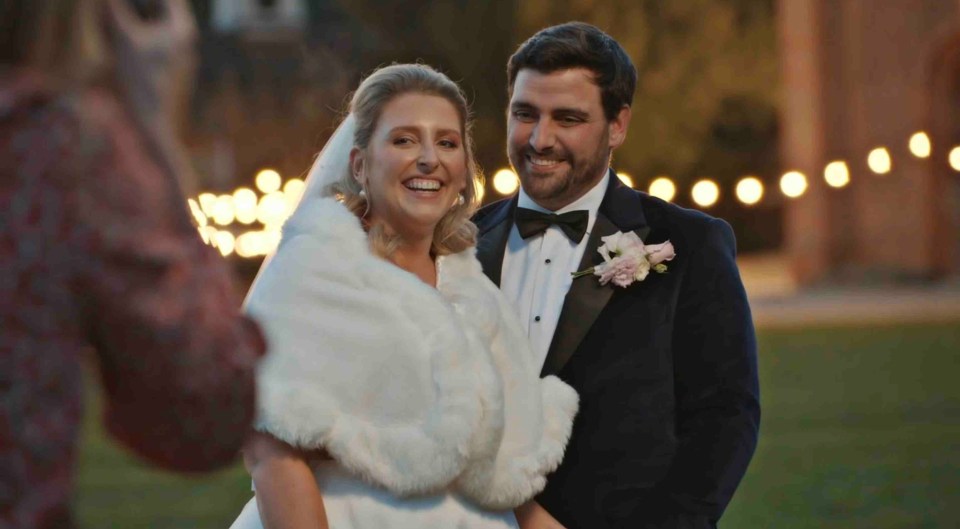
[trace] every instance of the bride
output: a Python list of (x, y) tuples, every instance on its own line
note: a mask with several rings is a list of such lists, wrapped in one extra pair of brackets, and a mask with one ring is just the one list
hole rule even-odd
[(264, 264), (247, 299), (246, 310), (263, 324), (270, 348), (259, 372), (259, 430), (247, 447), (245, 458), (256, 492), (233, 525), (233, 529), (438, 527), (497, 528), (517, 527), (513, 510), (531, 499), (545, 485), (545, 476), (560, 464), (577, 407), (577, 393), (553, 376), (541, 380), (525, 335), (498, 289), (486, 279), (474, 254), (476, 227), (468, 220), (478, 204), (467, 104), (457, 84), (426, 65), (404, 64), (381, 68), (363, 81), (350, 102), (350, 112), (313, 165), (303, 199), (287, 223), (277, 252)]

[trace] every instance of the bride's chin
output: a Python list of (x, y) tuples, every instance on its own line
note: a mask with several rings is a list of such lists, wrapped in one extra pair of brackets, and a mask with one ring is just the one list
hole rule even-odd
[(430, 217), (426, 218), (418, 217), (409, 217), (400, 221), (399, 225), (389, 224), (384, 224), (388, 233), (392, 233), (398, 235), (401, 239), (412, 240), (427, 238), (432, 238), (434, 231), (439, 223), (440, 218)]

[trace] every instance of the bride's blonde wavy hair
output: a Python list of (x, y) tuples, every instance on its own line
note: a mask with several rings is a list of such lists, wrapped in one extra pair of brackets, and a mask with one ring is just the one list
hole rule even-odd
[[(425, 64), (394, 64), (377, 70), (363, 80), (351, 99), (348, 111), (355, 118), (354, 146), (363, 150), (367, 149), (384, 107), (396, 97), (410, 93), (428, 94), (444, 98), (454, 106), (459, 116), (466, 162), (466, 185), (462, 193), (463, 200), (455, 203), (434, 228), (431, 253), (436, 256), (461, 252), (476, 244), (477, 228), (470, 220), (479, 205), (478, 189), (482, 184), (482, 178), (474, 158), (471, 128), (472, 124), (468, 103), (459, 86), (442, 73)], [(338, 197), (358, 218), (363, 219), (369, 210), (368, 197), (357, 180), (348, 170), (337, 182), (331, 184), (326, 194)], [(398, 236), (386, 233), (383, 226), (370, 226), (368, 234), (371, 248), (378, 255), (389, 257), (396, 249), (400, 241)]]

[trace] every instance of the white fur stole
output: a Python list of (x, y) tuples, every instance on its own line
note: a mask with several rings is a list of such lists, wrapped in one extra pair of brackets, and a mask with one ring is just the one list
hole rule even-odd
[(498, 289), (483, 274), (472, 250), (439, 258), (439, 284), (435, 290), (411, 274), (372, 254), (358, 219), (333, 198), (315, 199), (288, 221), (277, 251), (263, 266), (246, 300), (246, 310), (263, 325), (270, 348), (258, 371), (258, 427), (297, 447), (326, 449), (338, 462), (357, 474), (400, 495), (424, 493), (452, 487), (486, 508), (499, 509), (515, 507), (542, 489), (545, 475), (559, 465), (577, 406), (576, 392), (553, 376), (540, 381), (527, 340)]

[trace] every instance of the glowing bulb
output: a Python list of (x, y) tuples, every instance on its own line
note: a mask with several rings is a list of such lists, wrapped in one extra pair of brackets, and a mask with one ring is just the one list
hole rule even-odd
[(928, 158), (931, 154), (932, 148), (930, 138), (926, 133), (921, 131), (912, 135), (909, 141), (909, 148), (912, 154), (919, 158)]
[(195, 199), (189, 198), (188, 200), (188, 204), (190, 211), (197, 223), (198, 227), (203, 227), (207, 225), (208, 221), (206, 216), (199, 205)]
[(256, 221), (257, 215), (257, 203), (258, 199), (256, 193), (250, 189), (241, 187), (235, 190), (233, 194), (233, 201), (236, 220), (240, 223), (248, 225)]
[(509, 195), (514, 193), (519, 187), (519, 179), (515, 172), (509, 169), (501, 169), (496, 172), (493, 178), (493, 185), (496, 191), (502, 195)]
[(218, 231), (215, 236), (216, 246), (224, 257), (228, 256), (234, 251), (235, 241), (233, 234), (228, 231)]
[(835, 188), (841, 188), (849, 184), (850, 180), (850, 176), (847, 164), (843, 161), (835, 161), (828, 163), (824, 170), (824, 178), (827, 184)]
[(949, 154), (949, 162), (952, 168), (956, 171), (960, 172), (960, 146), (952, 148)]
[(199, 228), (200, 235), (205, 244), (216, 247), (216, 237), (218, 230), (213, 226), (208, 225), (203, 227)]
[(212, 213), (212, 218), (215, 223), (222, 226), (228, 226), (235, 220), (235, 207), (232, 195), (221, 195), (216, 198)]
[(257, 208), (257, 220), (265, 226), (272, 226), (282, 224), (286, 219), (288, 215), (288, 207), (283, 193), (278, 191), (266, 195), (260, 198)]
[(780, 186), (781, 190), (787, 197), (794, 198), (802, 196), (805, 192), (807, 190), (808, 184), (806, 176), (802, 173), (798, 171), (791, 171), (784, 174), (780, 180)]
[(667, 177), (661, 176), (652, 181), (648, 189), (649, 194), (668, 202), (674, 199), (676, 192), (676, 185)]
[(274, 252), (281, 240), (281, 231), (278, 229), (267, 229), (262, 232), (263, 242), (263, 254), (265, 255)]
[(217, 199), (217, 196), (211, 193), (201, 193), (198, 197), (199, 204), (203, 213), (208, 217), (212, 216), (214, 207)]
[(281, 178), (279, 173), (272, 169), (263, 169), (256, 175), (255, 180), (256, 185), (259, 190), (266, 194), (272, 193), (278, 191), (281, 186)]
[(477, 178), (474, 182), (475, 191), (477, 203), (482, 203), (485, 196), (485, 188), (482, 182)]
[(629, 174), (622, 172), (617, 172), (617, 176), (622, 183), (629, 187), (634, 188), (634, 183), (633, 178)]
[(265, 254), (262, 250), (261, 232), (257, 231), (249, 231), (237, 236), (235, 244), (235, 250), (238, 256), (245, 258), (250, 258)]
[(750, 176), (744, 178), (739, 181), (736, 187), (736, 195), (741, 202), (747, 205), (753, 205), (757, 203), (762, 199), (764, 192), (764, 188), (763, 184), (758, 178)]
[(716, 183), (708, 179), (704, 179), (697, 182), (693, 187), (691, 192), (694, 202), (703, 207), (709, 207), (715, 204), (719, 198), (719, 188)]
[(875, 174), (885, 174), (889, 173), (892, 167), (892, 160), (888, 150), (883, 147), (878, 147), (871, 151), (868, 156), (868, 166)]
[(283, 185), (283, 191), (288, 202), (291, 206), (291, 209), (296, 206), (302, 196), (305, 189), (305, 183), (302, 179), (296, 178), (292, 178)]

